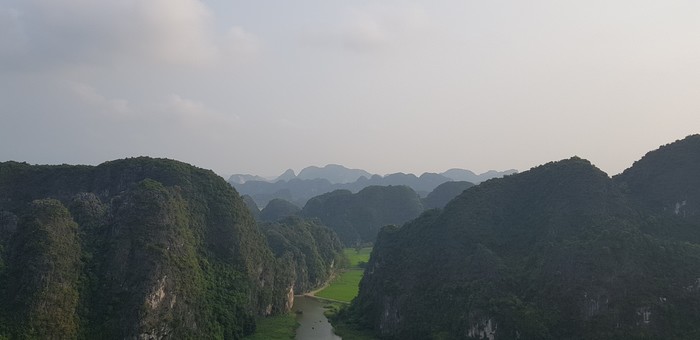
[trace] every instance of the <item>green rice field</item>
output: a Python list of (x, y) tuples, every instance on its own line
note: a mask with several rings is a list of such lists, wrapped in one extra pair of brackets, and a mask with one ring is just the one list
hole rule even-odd
[(346, 248), (344, 252), (349, 261), (349, 268), (340, 274), (333, 280), (329, 286), (315, 294), (317, 297), (344, 302), (350, 302), (357, 296), (359, 289), (359, 283), (363, 275), (364, 269), (358, 266), (360, 262), (368, 262), (372, 248), (362, 248), (359, 252), (353, 248)]
[(345, 248), (344, 251), (345, 256), (349, 259), (349, 264), (350, 268), (359, 268), (358, 265), (360, 261), (364, 262), (368, 262), (372, 249), (371, 247), (366, 247), (368, 248), (363, 248), (358, 251), (353, 248)]

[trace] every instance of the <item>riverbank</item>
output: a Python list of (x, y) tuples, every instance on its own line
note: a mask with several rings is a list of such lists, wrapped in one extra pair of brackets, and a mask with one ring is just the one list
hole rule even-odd
[[(296, 295), (292, 313), (283, 315), (263, 318), (258, 319), (256, 333), (245, 340), (259, 340), (268, 339), (272, 340), (293, 339), (342, 339), (333, 333), (334, 327), (328, 321), (327, 316), (335, 313), (341, 308), (351, 302), (358, 293), (360, 281), (364, 272), (363, 264), (368, 261), (372, 248), (363, 248), (359, 250), (352, 248), (347, 248), (343, 251), (349, 262), (349, 267), (334, 276), (321, 287), (303, 295)], [(338, 334), (345, 334), (347, 339), (373, 339), (355, 334), (350, 330), (340, 325)], [(294, 313), (301, 310), (300, 314)]]

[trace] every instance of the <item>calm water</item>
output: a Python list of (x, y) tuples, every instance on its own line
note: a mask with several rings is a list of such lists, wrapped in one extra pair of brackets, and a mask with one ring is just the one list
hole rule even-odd
[(301, 296), (295, 296), (294, 300), (293, 311), (301, 310), (303, 313), (297, 315), (297, 321), (300, 325), (296, 332), (296, 340), (341, 340), (342, 338), (334, 334), (331, 324), (323, 314), (324, 310), (324, 303), (311, 297)]

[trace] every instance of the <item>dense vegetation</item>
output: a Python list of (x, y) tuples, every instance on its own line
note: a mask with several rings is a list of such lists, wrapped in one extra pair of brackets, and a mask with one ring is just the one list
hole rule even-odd
[(256, 221), (257, 220), (258, 220), (261, 211), (254, 200), (248, 195), (242, 195), (241, 198), (242, 198), (250, 213)]
[(28, 207), (29, 212), (21, 221), (10, 253), (12, 257), (8, 259), (9, 267), (5, 276), (15, 278), (3, 286), (5, 293), (3, 297), (4, 304), (14, 313), (4, 313), (8, 324), (22, 324), (27, 325), (17, 332), (18, 337), (31, 338), (75, 338), (78, 333), (78, 282), (80, 271), (80, 246), (78, 239), (76, 223), (72, 220), (68, 211), (58, 200), (36, 200)]
[(272, 222), (277, 221), (284, 218), (297, 215), (301, 210), (301, 209), (292, 203), (283, 199), (275, 198), (268, 203), (262, 210), (259, 215), (259, 220), (266, 222)]
[(620, 187), (640, 209), (645, 210), (670, 222), (669, 227), (657, 228), (655, 222), (643, 226), (645, 232), (659, 237), (692, 241), (694, 243), (700, 243), (700, 185), (700, 151), (700, 135), (694, 135), (674, 143), (663, 146), (659, 149), (648, 153), (633, 166), (614, 178)]
[[(342, 326), (364, 327), (387, 339), (491, 338), (496, 339), (700, 339), (700, 136), (694, 135), (651, 152), (614, 179), (578, 157), (550, 163), (523, 172), (477, 185), (455, 182), (439, 187), (424, 200), (408, 186), (369, 186), (355, 194), (348, 190), (338, 190), (311, 198), (302, 211), (281, 199), (261, 212), (260, 218), (275, 222), (257, 225), (252, 215), (260, 211), (249, 196), (246, 202), (223, 180), (209, 171), (171, 160), (139, 158), (114, 161), (95, 166), (32, 166), (11, 161), (0, 165), (0, 339), (91, 338), (176, 338), (239, 339), (255, 330), (257, 317), (289, 312), (294, 294), (314, 289), (328, 280), (343, 261), (341, 244), (353, 246), (377, 240), (358, 294), (350, 308), (341, 310), (337, 317)], [(424, 180), (442, 180), (429, 174)]]
[(296, 217), (290, 217), (274, 223), (265, 224), (261, 226), (270, 247), (277, 258), (281, 259), (284, 270), (290, 272), (286, 276), (294, 278), (294, 292), (300, 293), (307, 292), (324, 284), (343, 262), (343, 249), (340, 242), (335, 233), (315, 220), (306, 220)]
[[(297, 254), (277, 258), (240, 197), (226, 182), (212, 172), (175, 161), (143, 157), (109, 162), (96, 166), (34, 166), (13, 162), (0, 163), (0, 310), (0, 336), (15, 339), (58, 338), (179, 338), (236, 339), (255, 330), (255, 316), (284, 312), (289, 309), (296, 276), (287, 268), (290, 262), (300, 263)], [(322, 249), (335, 236), (329, 231), (316, 228), (314, 232)], [(308, 241), (294, 240), (300, 248)], [(309, 271), (298, 265), (295, 271)]]
[(700, 150), (700, 136), (692, 136), (647, 155), (614, 181), (585, 160), (574, 158), (544, 165), (523, 173), (489, 181), (469, 189), (441, 210), (431, 210), (401, 227), (390, 226), (383, 228), (378, 237), (357, 298), (350, 309), (341, 313), (343, 322), (370, 328), (383, 337), (393, 339), (489, 338), (502, 339), (696, 339), (700, 337), (700, 246), (693, 238), (700, 225), (692, 217), (700, 190), (697, 179)]
[(355, 194), (347, 190), (339, 190), (312, 198), (304, 207), (301, 212), (301, 216), (318, 218), (326, 225), (335, 231), (342, 242), (347, 247), (374, 241), (379, 230), (382, 226), (390, 224), (401, 224), (416, 217), (424, 210), (420, 198), (411, 188), (404, 186), (370, 186)]

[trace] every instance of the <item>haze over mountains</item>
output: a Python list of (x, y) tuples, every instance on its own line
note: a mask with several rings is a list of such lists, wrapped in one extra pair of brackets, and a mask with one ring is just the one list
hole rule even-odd
[(259, 207), (263, 207), (272, 199), (281, 198), (303, 207), (308, 199), (315, 196), (340, 189), (350, 190), (352, 192), (357, 192), (368, 186), (404, 185), (410, 187), (423, 197), (441, 184), (450, 181), (464, 181), (477, 184), (489, 179), (517, 173), (517, 170), (496, 171), (492, 170), (478, 175), (469, 170), (459, 169), (451, 169), (439, 174), (435, 173), (424, 173), (419, 176), (408, 173), (395, 173), (382, 176), (359, 169), (350, 169), (340, 165), (330, 164), (323, 167), (312, 166), (302, 169), (297, 176), (292, 169), (286, 170), (283, 174), (272, 180), (264, 180), (261, 176), (239, 174), (233, 175), (229, 178), (229, 182), (243, 195), (249, 195)]
[(412, 1), (30, 0), (0, 0), (0, 340), (74, 339), (79, 340), (267, 340), (296, 338), (287, 331), (313, 314), (292, 306), (296, 295), (318, 290), (334, 277), (349, 305), (328, 323), (310, 322), (335, 329), (343, 339), (431, 340), (700, 340), (700, 1), (416, 0)]

